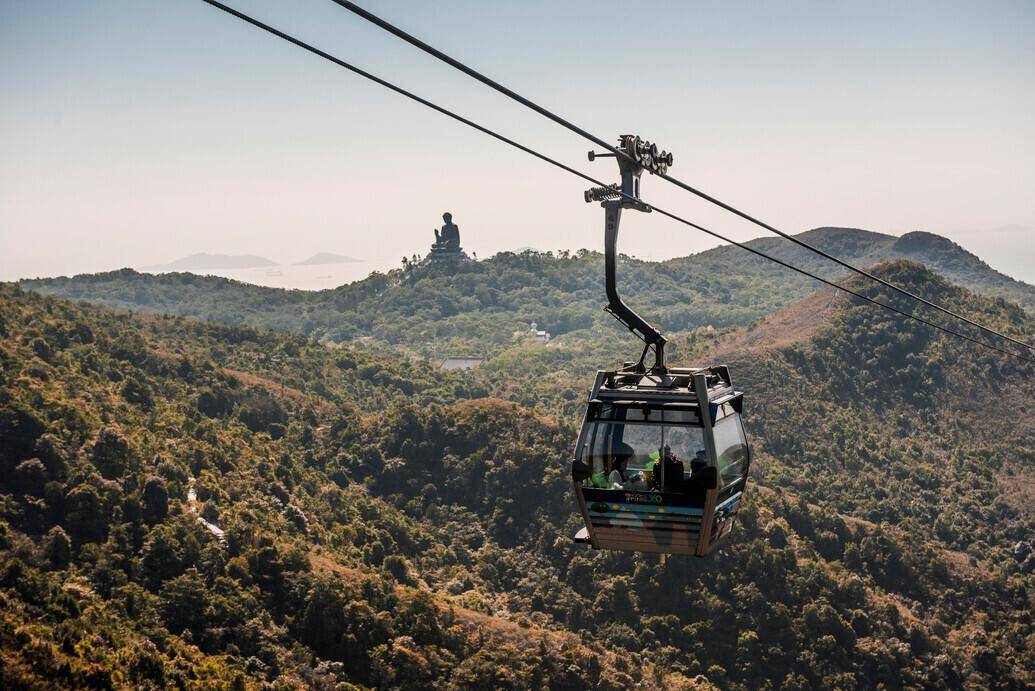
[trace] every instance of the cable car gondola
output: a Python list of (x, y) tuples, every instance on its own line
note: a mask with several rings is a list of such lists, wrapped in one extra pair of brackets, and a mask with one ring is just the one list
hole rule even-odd
[(571, 466), (574, 490), (585, 525), (574, 539), (600, 549), (706, 556), (731, 533), (733, 521), (745, 489), (750, 453), (740, 417), (744, 393), (735, 390), (727, 367), (667, 368), (664, 361), (665, 336), (621, 301), (616, 288), (616, 244), (622, 208), (651, 212), (639, 198), (639, 179), (646, 163), (651, 169), (672, 164), (672, 157), (650, 156), (651, 144), (631, 135), (622, 135), (619, 146), (629, 157), (617, 157), (623, 183), (586, 191), (586, 202), (600, 201), (605, 211), (605, 285), (608, 298), (607, 311), (645, 342), (639, 360), (614, 371), (598, 371), (590, 396)]

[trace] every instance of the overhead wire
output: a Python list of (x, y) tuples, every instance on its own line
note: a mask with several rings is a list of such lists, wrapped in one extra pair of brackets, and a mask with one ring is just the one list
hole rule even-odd
[[(610, 185), (578, 170), (407, 90), (225, 4), (216, 0), (201, 1), (243, 21), (348, 70), (377, 84), (547, 163), (597, 186), (606, 187)], [(948, 334), (1001, 353), (1034, 363), (1034, 359), (1006, 350), (909, 313), (817, 275), (700, 225), (644, 201), (653, 211), (770, 261), (870, 303)], [(636, 198), (618, 191), (619, 195), (632, 199)]]
[[(350, 0), (330, 0), (336, 4), (357, 15), (486, 85), (619, 157), (630, 159), (628, 153), (507, 87), (363, 8)], [(841, 259), (826, 251), (781, 230), (666, 173), (648, 171), (664, 180), (793, 243), (843, 267), (936, 310), (978, 328), (987, 333), (1012, 342), (1035, 353), (1035, 346), (993, 329)]]

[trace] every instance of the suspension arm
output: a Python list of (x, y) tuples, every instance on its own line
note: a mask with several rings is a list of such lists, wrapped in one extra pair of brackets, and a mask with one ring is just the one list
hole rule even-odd
[(606, 310), (642, 340), (646, 345), (639, 364), (642, 368), (647, 350), (654, 350), (655, 355), (653, 369), (664, 370), (664, 348), (667, 340), (657, 329), (624, 303), (617, 290), (616, 277), (617, 251), (617, 240), (623, 204), (622, 200), (609, 200), (602, 203), (605, 211), (605, 287), (608, 300)]

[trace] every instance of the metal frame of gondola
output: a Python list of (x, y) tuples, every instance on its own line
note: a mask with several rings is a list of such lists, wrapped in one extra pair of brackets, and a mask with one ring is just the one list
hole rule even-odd
[[(691, 409), (697, 412), (711, 468), (716, 466), (717, 453), (713, 428), (723, 417), (722, 410), (728, 403), (733, 413), (740, 414), (743, 393), (735, 390), (727, 366), (715, 366), (704, 368), (668, 368), (665, 376), (640, 375), (621, 370), (598, 372), (587, 402), (587, 409), (575, 448), (575, 462), (580, 463), (580, 453), (588, 443), (587, 432), (593, 422), (603, 422), (592, 414), (600, 404), (611, 404), (627, 408), (646, 407), (653, 409)], [(732, 513), (719, 505), (739, 501), (743, 488), (720, 501), (720, 494), (726, 491), (717, 477), (713, 486), (707, 487), (701, 505), (687, 504), (700, 512), (701, 517), (695, 540), (683, 545), (652, 541), (643, 535), (624, 541), (611, 538), (602, 543), (595, 528), (586, 497), (586, 488), (580, 486), (581, 479), (573, 473), (573, 482), (581, 516), (586, 527), (585, 538), (579, 539), (597, 549), (628, 549), (653, 552), (682, 554), (703, 557), (730, 531), (715, 523), (719, 513)], [(661, 504), (670, 507), (675, 503), (675, 495), (652, 491), (646, 492), (631, 490), (623, 491), (620, 503), (637, 502), (637, 497), (658, 496)], [(588, 490), (591, 495), (598, 490)], [(616, 490), (602, 490), (609, 493)]]

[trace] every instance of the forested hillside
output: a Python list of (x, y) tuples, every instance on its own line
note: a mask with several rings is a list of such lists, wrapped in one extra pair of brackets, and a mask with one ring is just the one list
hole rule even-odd
[[(440, 374), (418, 361), (281, 334), (160, 316), (131, 316), (0, 286), (0, 683), (6, 687), (560, 688), (794, 688), (951, 687), (1020, 689), (1034, 684), (1031, 617), (1035, 567), (1032, 549), (1035, 421), (1034, 368), (823, 292), (747, 327), (714, 334), (683, 334), (675, 351), (681, 359), (726, 361), (747, 396), (746, 419), (755, 457), (748, 500), (731, 543), (709, 560), (657, 559), (588, 550), (569, 541), (577, 525), (566, 465), (587, 373), (635, 347), (616, 336), (589, 344), (574, 328), (556, 349), (517, 344), (473, 376)], [(972, 294), (916, 265), (898, 262), (877, 268), (886, 277), (1030, 340), (1035, 324), (1021, 308)], [(599, 302), (594, 257), (503, 256), (513, 276), (554, 265), (558, 282), (585, 279), (585, 301)], [(493, 324), (477, 285), (453, 278), (472, 302), (457, 307), (457, 323)], [(373, 277), (342, 292), (385, 303), (403, 318), (413, 306), (391, 305), (387, 278)], [(227, 290), (229, 305), (240, 286), (195, 278), (192, 290)], [(266, 295), (274, 309), (253, 314), (307, 317), (300, 305), (277, 312), (279, 291)], [(433, 304), (412, 319), (428, 328), (439, 321)], [(125, 285), (160, 285), (130, 274)], [(483, 261), (464, 276), (485, 277)], [(529, 289), (523, 299), (554, 299)], [(508, 291), (493, 300), (522, 302)]]
[[(533, 323), (557, 336), (592, 328), (598, 336), (611, 330), (611, 318), (602, 311), (602, 256), (596, 253), (526, 254), (503, 253), (484, 261), (454, 266), (423, 266), (381, 274), (332, 290), (309, 292), (263, 288), (219, 278), (183, 274), (147, 275), (127, 269), (110, 273), (22, 282), (23, 287), (50, 295), (105, 305), (299, 333), (338, 342), (368, 336), (433, 358), (460, 353), (496, 354), (513, 343), (513, 334)], [(816, 282), (729, 245), (660, 264), (624, 258), (618, 278), (630, 303), (669, 332), (747, 324), (784, 307), (818, 288)], [(1035, 312), (1035, 288), (998, 273), (951, 241), (928, 233), (911, 233), (899, 238), (855, 229), (818, 229), (801, 235), (804, 240), (852, 261), (867, 265), (893, 257), (916, 260), (964, 286), (989, 295), (1004, 297)], [(842, 277), (839, 267), (782, 239), (767, 238), (751, 241), (751, 245), (828, 277)]]

